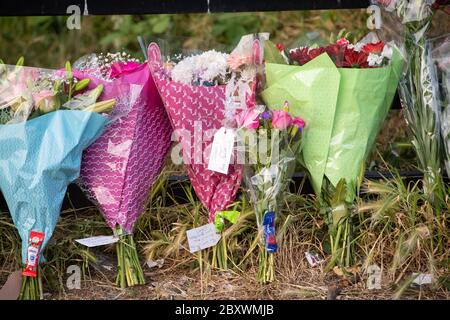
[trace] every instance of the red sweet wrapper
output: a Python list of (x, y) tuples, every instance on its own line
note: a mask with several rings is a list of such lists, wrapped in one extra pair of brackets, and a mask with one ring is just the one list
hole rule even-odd
[(45, 235), (44, 233), (32, 231), (30, 233), (28, 244), (27, 255), (26, 266), (22, 274), (25, 276), (36, 277), (39, 263), (38, 263), (40, 251)]

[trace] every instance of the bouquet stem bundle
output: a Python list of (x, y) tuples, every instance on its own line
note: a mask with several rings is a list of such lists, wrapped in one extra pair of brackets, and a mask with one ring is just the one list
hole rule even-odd
[(217, 245), (213, 247), (212, 253), (212, 255), (213, 253), (211, 267), (216, 268), (223, 270), (228, 270), (228, 251), (227, 247), (226, 240), (224, 237), (224, 233), (222, 233), (222, 235), (221, 239)]
[[(136, 246), (133, 235), (125, 235), (121, 234), (116, 246), (118, 262), (118, 273), (116, 279), (116, 285), (118, 285), (122, 288), (145, 284), (145, 281), (142, 268), (139, 259)], [(122, 231), (121, 228), (117, 228), (119, 233)]]
[(321, 201), (321, 207), (328, 226), (328, 232), (332, 257), (329, 266), (340, 265), (338, 266), (348, 267), (352, 266), (355, 260), (354, 253), (354, 248), (353, 244), (354, 240), (353, 223), (354, 212), (352, 203), (346, 202), (347, 190), (345, 180), (341, 180), (336, 188), (326, 178), (322, 188)]
[(274, 254), (268, 252), (265, 248), (265, 244), (263, 235), (261, 233), (259, 244), (259, 265), (257, 277), (258, 282), (263, 283), (263, 284), (273, 282), (275, 279), (274, 255)]
[(38, 271), (36, 277), (24, 276), (22, 279), (22, 284), (20, 293), (19, 298), (19, 300), (41, 300), (43, 299), (43, 295), (42, 280), (40, 267)]

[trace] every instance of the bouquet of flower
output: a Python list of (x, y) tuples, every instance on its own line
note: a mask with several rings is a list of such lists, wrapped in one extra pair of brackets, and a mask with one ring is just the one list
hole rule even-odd
[(431, 75), (434, 101), (435, 106), (434, 109), (437, 110), (440, 120), (441, 135), (443, 140), (444, 158), (444, 162), (446, 167), (448, 176), (450, 176), (450, 35), (447, 35), (429, 40), (427, 44), (428, 50), (428, 64), (431, 71)]
[[(400, 82), (400, 94), (401, 102), (405, 111), (405, 116), (413, 138), (412, 142), (417, 153), (420, 167), (424, 174), (424, 192), (437, 211), (442, 209), (444, 194), (444, 187), (442, 179), (441, 162), (442, 157), (439, 128), (439, 113), (433, 107), (433, 91), (430, 71), (426, 58), (427, 54), (426, 43), (428, 34), (435, 11), (450, 2), (446, 0), (373, 0), (375, 4), (382, 5), (389, 12), (393, 12), (404, 28), (401, 34), (404, 43), (407, 60), (407, 66)], [(399, 27), (395, 24), (391, 29)]]
[(236, 116), (238, 128), (238, 141), (239, 149), (245, 151), (244, 155), (248, 155), (244, 173), (245, 188), (254, 207), (258, 229), (259, 245), (259, 266), (257, 280), (263, 283), (274, 281), (274, 254), (277, 250), (275, 227), (276, 219), (276, 214), (280, 212), (283, 194), (290, 179), (295, 170), (296, 160), (296, 154), (300, 151), (302, 133), (305, 123), (300, 117), (293, 118), (288, 114), (289, 108), (287, 101), (283, 109), (272, 111), (263, 106), (257, 106), (242, 112)]
[(139, 63), (125, 54), (116, 53), (103, 56), (92, 55), (78, 62), (76, 75), (90, 78), (92, 83), (102, 83), (105, 87), (105, 98), (116, 96), (116, 89), (124, 86), (129, 88), (127, 100), (122, 102), (130, 106), (129, 113), (110, 126), (98, 140), (84, 152), (81, 170), (80, 184), (87, 194), (98, 206), (108, 224), (120, 239), (117, 243), (118, 271), (116, 283), (122, 287), (146, 284), (133, 237), (134, 224), (145, 209), (146, 202), (152, 186), (163, 167), (166, 155), (171, 145), (171, 126), (160, 97), (152, 78), (147, 63)]
[(213, 50), (185, 58), (176, 64), (170, 63), (163, 64), (159, 48), (156, 44), (151, 44), (149, 48), (150, 67), (175, 132), (182, 145), (183, 151), (183, 161), (187, 168), (189, 177), (196, 193), (203, 204), (210, 212), (210, 220), (214, 221), (215, 213), (226, 209), (233, 201), (242, 179), (242, 166), (237, 164), (230, 164), (227, 174), (208, 170), (208, 164), (210, 141), (218, 129), (222, 127), (233, 127), (236, 110), (245, 109), (255, 104), (256, 98), (256, 78), (257, 74), (254, 51), (259, 49), (259, 42), (246, 41), (245, 45), (230, 55)]
[(24, 266), (24, 277), (20, 299), (37, 299), (43, 297), (39, 266), (43, 261), (42, 253), (52, 234), (59, 216), (63, 200), (68, 184), (74, 181), (79, 175), (82, 153), (101, 133), (109, 119), (100, 113), (110, 112), (116, 101), (115, 99), (97, 102), (103, 89), (100, 85), (90, 90), (85, 90), (89, 83), (88, 79), (75, 80), (68, 62), (65, 72), (23, 67), (20, 62), (16, 67), (0, 65), (0, 183), (1, 190), (6, 199), (12, 217), (22, 239), (22, 262)]
[(342, 37), (337, 42), (325, 47), (314, 48), (299, 48), (283, 52), (290, 64), (266, 63), (266, 73), (267, 87), (261, 95), (270, 109), (278, 109), (281, 101), (287, 99), (290, 103), (291, 115), (303, 117), (308, 125), (304, 134), (304, 145), (302, 149), (302, 162), (309, 173), (314, 190), (321, 198), (323, 210), (328, 226), (333, 257), (332, 262), (347, 265), (352, 263), (352, 242), (351, 231), (353, 214), (352, 205), (357, 193), (358, 180), (365, 160), (370, 151), (380, 127), (388, 112), (396, 91), (400, 70), (402, 64), (396, 49), (387, 44), (368, 37), (355, 44), (351, 44), (346, 38)]

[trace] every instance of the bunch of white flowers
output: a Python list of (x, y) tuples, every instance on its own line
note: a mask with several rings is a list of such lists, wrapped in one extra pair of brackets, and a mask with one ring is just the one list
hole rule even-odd
[(214, 83), (219, 80), (225, 80), (229, 72), (227, 62), (228, 54), (218, 52), (214, 50), (210, 50), (201, 54), (188, 57), (176, 64), (171, 71), (171, 76), (174, 81), (186, 84), (201, 84), (204, 82), (209, 82)]

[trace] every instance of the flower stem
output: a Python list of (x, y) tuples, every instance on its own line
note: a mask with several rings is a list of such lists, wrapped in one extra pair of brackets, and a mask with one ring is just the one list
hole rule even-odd
[(119, 240), (116, 246), (117, 250), (118, 264), (118, 271), (116, 279), (116, 285), (118, 285), (122, 288), (145, 284), (145, 280), (134, 240), (133, 235), (121, 235)]

